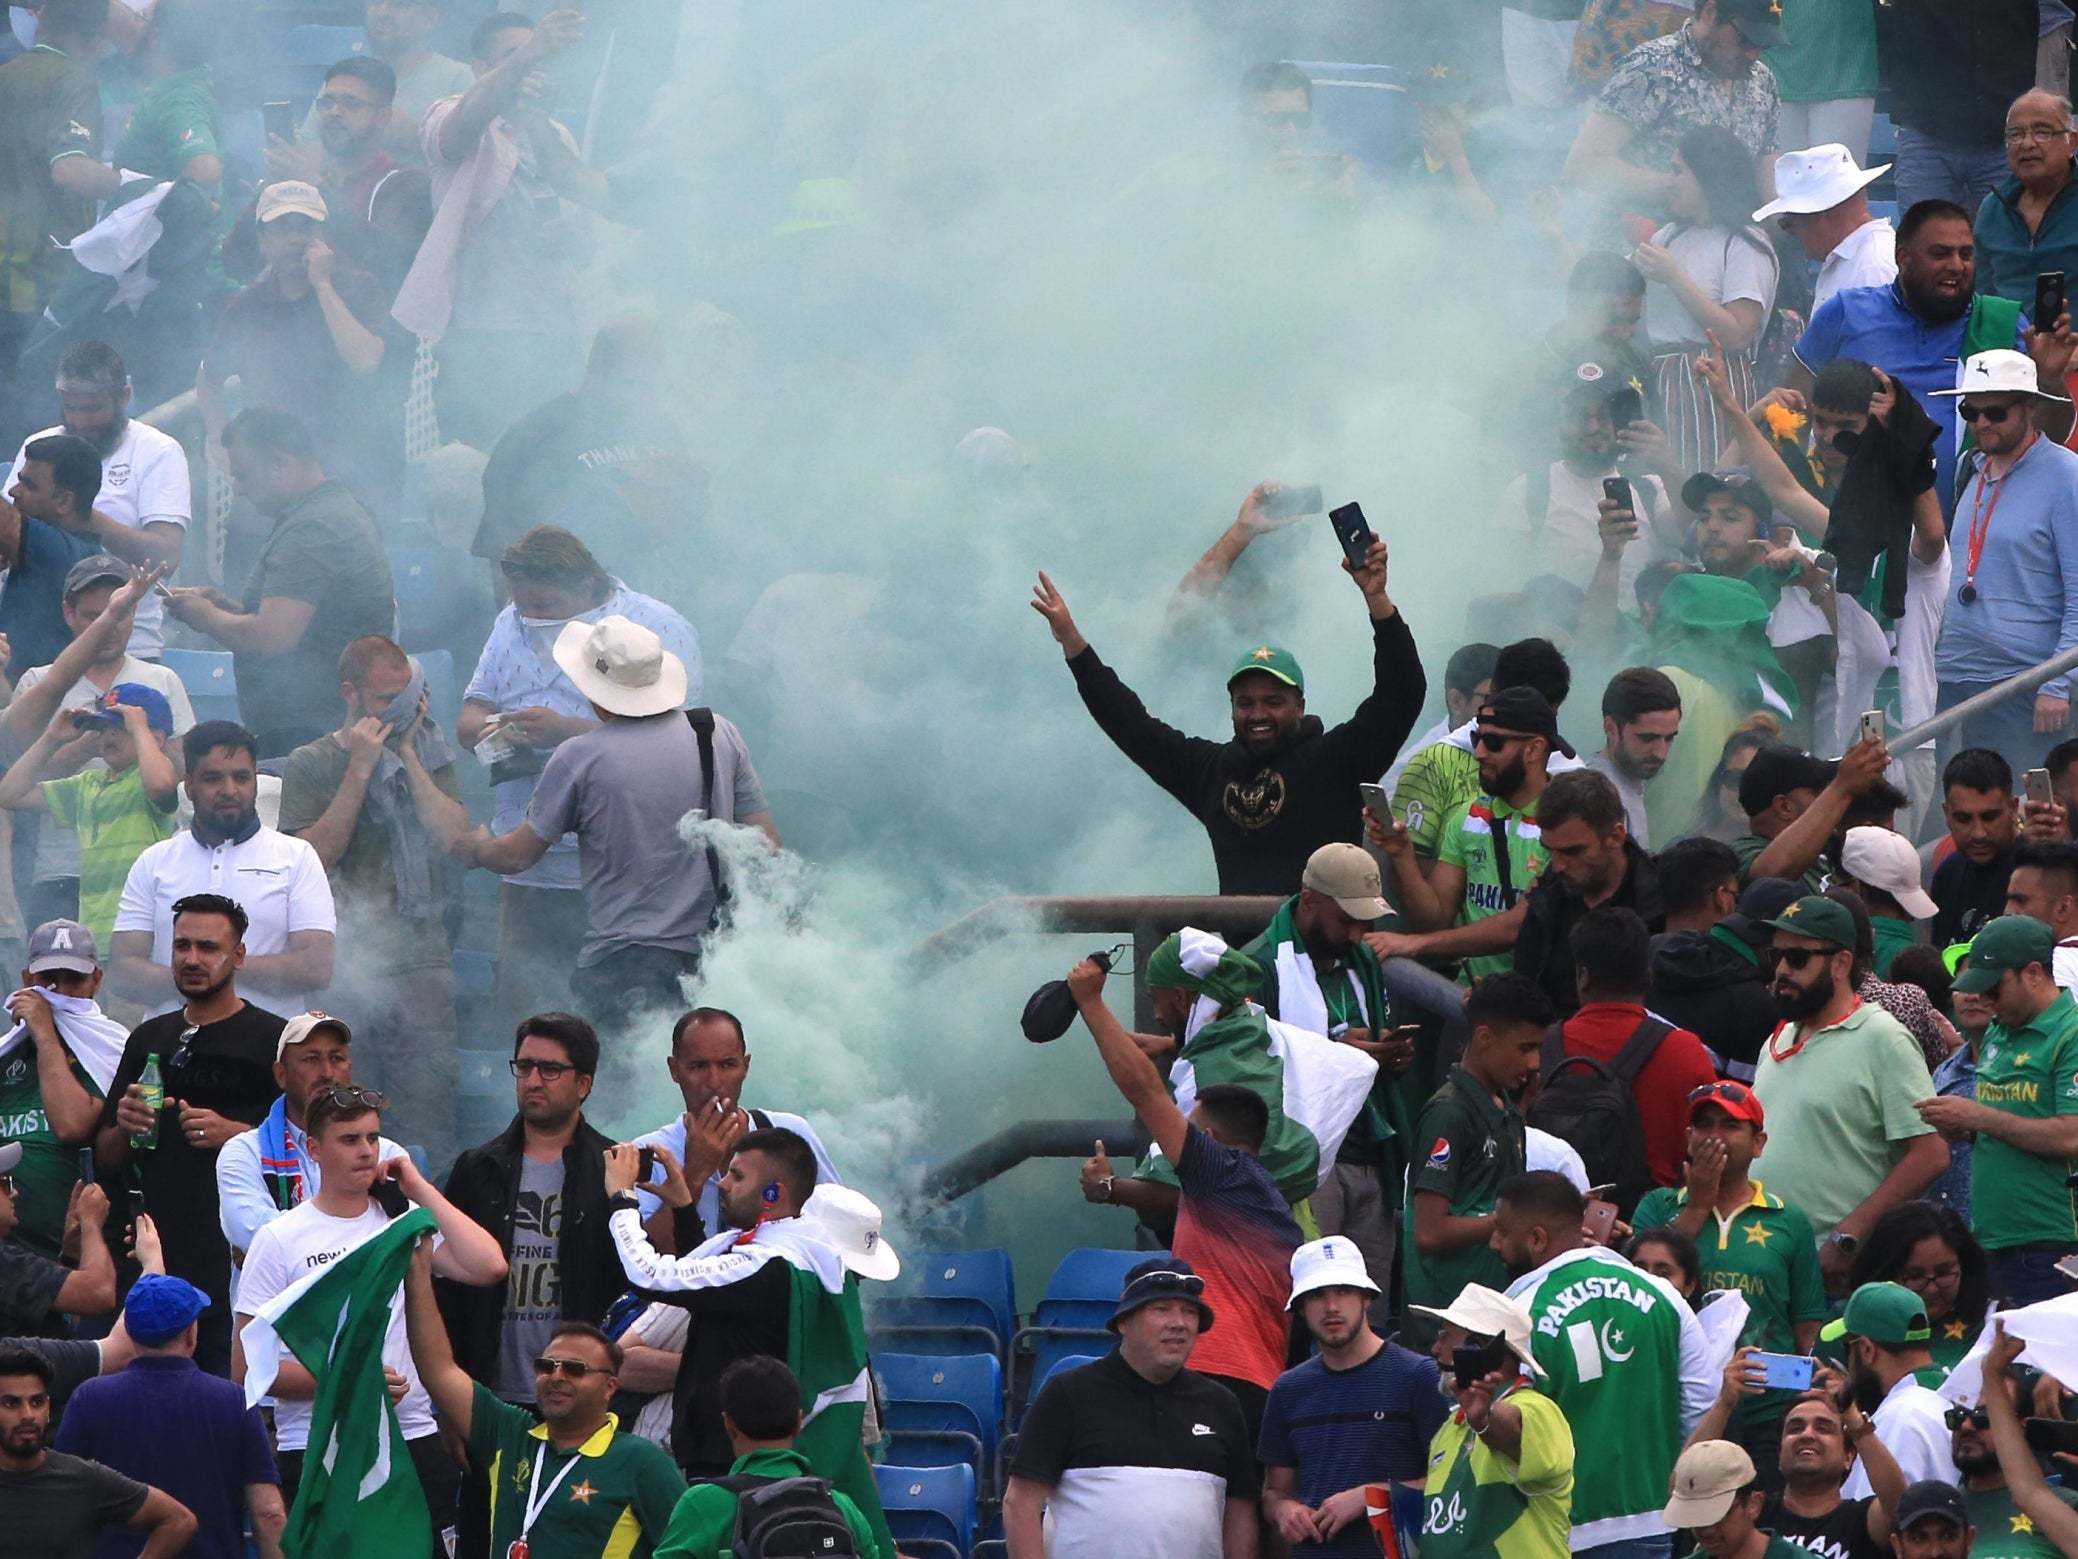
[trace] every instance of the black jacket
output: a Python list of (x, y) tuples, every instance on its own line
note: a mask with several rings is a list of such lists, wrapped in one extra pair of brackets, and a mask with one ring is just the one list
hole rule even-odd
[(1712, 1053), (1722, 1074), (1751, 1082), (1761, 1048), (1778, 1022), (1778, 1013), (1758, 955), (1728, 928), (1718, 927), (1708, 932), (1672, 931), (1654, 939), (1647, 1007), (1664, 1018), (1696, 1034)]
[(1892, 121), (1941, 141), (1995, 151), (2002, 138), (2006, 109), (2016, 97), (2034, 87), (2040, 18), (2037, 0), (1899, 0), (1876, 6), (1878, 59)]
[(1296, 890), (1309, 855), (1323, 843), (1361, 840), (1361, 783), (1376, 782), (1392, 762), (1424, 706), (1427, 681), (1402, 612), (1374, 623), (1374, 688), (1345, 723), (1330, 729), (1308, 714), (1289, 743), (1262, 759), (1235, 740), (1218, 741), (1186, 735), (1156, 719), (1090, 647), (1067, 662), (1090, 714), (1123, 753), (1204, 823), (1212, 846), (1221, 894), (1286, 896)]
[[(558, 1278), (562, 1317), (598, 1324), (628, 1284), (608, 1227), (603, 1156), (614, 1141), (582, 1120), (575, 1138), (564, 1152), (563, 1222), (558, 1240)], [(460, 1211), (493, 1234), (509, 1258), (523, 1149), (523, 1125), (517, 1116), (503, 1134), (458, 1156), (444, 1191)], [(439, 1278), (435, 1287), (456, 1359), (473, 1378), (488, 1383), (496, 1377), (507, 1294), (506, 1282), (477, 1287)]]
[[(1513, 953), (1513, 971), (1537, 982), (1556, 1007), (1561, 1020), (1574, 1014), (1580, 1006), (1570, 939), (1571, 930), (1588, 913), (1587, 903), (1548, 868), (1526, 897), (1524, 918)], [(1665, 923), (1653, 857), (1632, 839), (1626, 838), (1626, 874), (1614, 894), (1599, 907), (1623, 907), (1637, 912), (1649, 931), (1657, 933)]]

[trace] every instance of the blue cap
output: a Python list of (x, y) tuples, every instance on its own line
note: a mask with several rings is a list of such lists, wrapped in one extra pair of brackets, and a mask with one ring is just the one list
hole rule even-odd
[(79, 723), (114, 729), (122, 727), (123, 718), (118, 711), (120, 705), (130, 705), (143, 710), (152, 729), (166, 735), (173, 734), (173, 718), (170, 702), (156, 689), (132, 681), (114, 684), (101, 699), (80, 714)]
[(212, 1303), (206, 1294), (184, 1279), (160, 1274), (144, 1274), (131, 1288), (124, 1307), (124, 1318), (127, 1329), (134, 1340), (145, 1346), (160, 1346), (176, 1337)]

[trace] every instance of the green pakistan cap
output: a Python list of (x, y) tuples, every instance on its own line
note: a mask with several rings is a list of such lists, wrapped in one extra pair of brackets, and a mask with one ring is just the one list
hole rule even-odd
[(1243, 654), (1235, 665), (1228, 678), (1228, 686), (1246, 672), (1263, 672), (1303, 693), (1304, 687), (1303, 674), (1296, 659), (1289, 651), (1274, 645), (1262, 644)]

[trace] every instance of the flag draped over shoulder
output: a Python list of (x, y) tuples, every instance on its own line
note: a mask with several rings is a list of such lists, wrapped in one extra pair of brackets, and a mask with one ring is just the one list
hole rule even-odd
[(415, 1207), (334, 1261), (281, 1292), (255, 1315), (243, 1332), (247, 1401), (255, 1404), (272, 1389), (284, 1346), (317, 1382), (303, 1472), (281, 1545), (289, 1559), (344, 1559), (375, 1554), (384, 1559), (429, 1559), (432, 1549), (428, 1508), (385, 1383), (382, 1354), (395, 1297), (406, 1275), (417, 1237), (436, 1228), (431, 1214)]

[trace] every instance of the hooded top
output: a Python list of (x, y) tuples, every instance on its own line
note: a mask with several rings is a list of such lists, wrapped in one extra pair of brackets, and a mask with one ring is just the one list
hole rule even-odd
[(1672, 931), (1653, 938), (1647, 1007), (1667, 1021), (1699, 1035), (1724, 1074), (1750, 1083), (1763, 1045), (1779, 1017), (1756, 952), (1722, 924), (1706, 932)]

